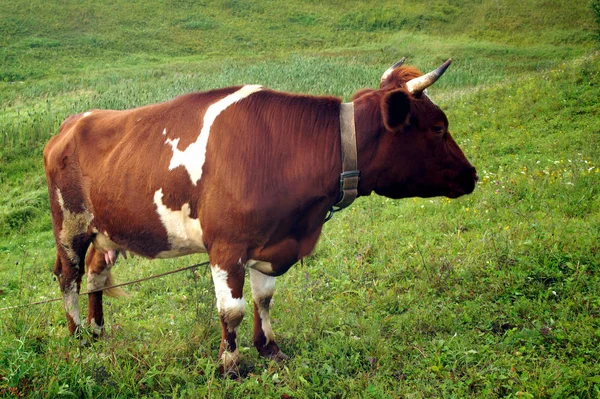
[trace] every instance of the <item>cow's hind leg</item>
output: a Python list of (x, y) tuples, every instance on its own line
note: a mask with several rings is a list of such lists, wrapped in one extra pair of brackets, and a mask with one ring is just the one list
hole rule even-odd
[(66, 313), (69, 331), (73, 334), (77, 332), (81, 325), (78, 302), (81, 280), (84, 270), (84, 258), (91, 241), (89, 230), (90, 224), (93, 217), (84, 205), (82, 200), (72, 193), (64, 198), (60, 190), (56, 188), (50, 190), (50, 196), (54, 233), (57, 246), (57, 256), (54, 271), (57, 276), (63, 296), (64, 306)]
[(82, 260), (85, 253), (84, 249), (77, 251), (78, 254), (76, 259), (69, 257), (62, 253), (64, 251), (59, 250), (57, 256), (56, 263), (54, 269), (58, 279), (63, 298), (64, 307), (66, 314), (68, 327), (71, 334), (75, 334), (79, 332), (81, 326), (81, 322), (79, 310), (79, 295), (82, 276), (84, 273), (84, 264)]
[(253, 333), (254, 344), (260, 355), (267, 358), (279, 361), (287, 359), (287, 357), (279, 348), (275, 341), (274, 334), (271, 327), (269, 310), (275, 286), (275, 277), (265, 275), (259, 271), (251, 268), (249, 271), (250, 277), (252, 294), (254, 303), (254, 335)]
[(126, 292), (120, 288), (105, 288), (111, 286), (115, 283), (112, 277), (111, 269), (118, 257), (119, 252), (113, 250), (106, 252), (99, 251), (93, 245), (86, 258), (87, 272), (87, 291), (99, 291), (88, 294), (88, 308), (87, 323), (90, 327), (92, 333), (96, 336), (100, 336), (104, 330), (103, 305), (103, 296), (115, 297), (128, 296)]
[[(87, 270), (87, 290), (92, 291), (101, 289), (105, 287), (110, 271), (111, 265), (107, 264), (104, 254), (97, 250), (92, 246), (86, 258)], [(88, 307), (87, 322), (93, 334), (97, 336), (101, 335), (104, 327), (103, 308), (102, 303), (103, 291), (88, 294)]]
[(82, 274), (83, 265), (73, 265), (72, 262), (58, 251), (54, 269), (54, 273), (56, 274), (63, 297), (63, 302), (66, 315), (68, 328), (71, 334), (77, 333), (81, 327), (81, 323), (79, 311), (78, 300)]
[(245, 311), (246, 303), (243, 297), (243, 288), (245, 273), (244, 265), (237, 261), (233, 262), (219, 262), (211, 256), (211, 268), (217, 301), (217, 306), (222, 327), (222, 335), (219, 356), (223, 366), (222, 373), (234, 377), (238, 376), (239, 353), (236, 342), (237, 336), (237, 330), (243, 318)]

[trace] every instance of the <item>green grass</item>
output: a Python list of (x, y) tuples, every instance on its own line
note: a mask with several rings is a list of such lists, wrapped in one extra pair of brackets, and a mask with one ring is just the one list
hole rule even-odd
[[(203, 269), (129, 287), (131, 298), (105, 301), (107, 334), (94, 343), (70, 339), (60, 303), (0, 312), (0, 397), (230, 397), (311, 398), (352, 397), (377, 398), (595, 398), (600, 396), (600, 253), (600, 62), (594, 13), (588, 1), (505, 1), (366, 2), (214, 1), (192, 2), (20, 2), (9, 0), (0, 5), (0, 307), (60, 296), (51, 272), (55, 251), (40, 151), (67, 115), (93, 108), (127, 108), (164, 100), (186, 92), (243, 83), (259, 83), (276, 89), (349, 98), (355, 90), (376, 85), (382, 72), (401, 56), (425, 71), (451, 56), (456, 62), (429, 94), (447, 112), (451, 131), (482, 177), (474, 194), (454, 201), (442, 198), (395, 201), (375, 196), (362, 199), (328, 223), (315, 253), (278, 280), (272, 315), (275, 332), (290, 360), (280, 365), (261, 360), (252, 346), (250, 306), (239, 337), (246, 377), (240, 382), (219, 378), (217, 359), (220, 330), (209, 271)], [(152, 262), (135, 258), (120, 262), (115, 270), (120, 281), (127, 281), (205, 260), (205, 255)]]

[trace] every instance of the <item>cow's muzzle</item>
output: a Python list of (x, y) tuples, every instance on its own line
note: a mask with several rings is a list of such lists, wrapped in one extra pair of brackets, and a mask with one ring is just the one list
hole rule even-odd
[(478, 180), (478, 176), (474, 167), (470, 167), (465, 169), (460, 173), (458, 177), (460, 186), (464, 190), (464, 194), (469, 194), (473, 191)]
[(454, 187), (449, 194), (448, 197), (452, 198), (456, 198), (473, 192), (476, 184), (479, 178), (474, 167), (468, 167), (460, 171), (456, 178)]

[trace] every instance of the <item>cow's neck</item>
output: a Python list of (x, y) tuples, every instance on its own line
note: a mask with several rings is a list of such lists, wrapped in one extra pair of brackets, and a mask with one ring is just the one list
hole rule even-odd
[(383, 127), (380, 107), (378, 102), (366, 100), (359, 98), (354, 101), (354, 108), (358, 163), (358, 168), (360, 171), (360, 183), (358, 189), (358, 196), (370, 195), (376, 186), (377, 179), (379, 174), (375, 167), (378, 162), (374, 162), (377, 156), (380, 132), (382, 131)]
[[(365, 115), (373, 116), (373, 111), (379, 117), (379, 109), (369, 109), (370, 103), (359, 103), (355, 110), (355, 102), (340, 104), (340, 129), (341, 169), (337, 201), (331, 208), (325, 220), (330, 220), (334, 213), (347, 207), (359, 196), (368, 195), (373, 191), (374, 185), (370, 166), (374, 154), (373, 143), (374, 135), (378, 130), (372, 130), (372, 126), (378, 126), (377, 119), (365, 119)], [(367, 172), (363, 183), (363, 169)]]

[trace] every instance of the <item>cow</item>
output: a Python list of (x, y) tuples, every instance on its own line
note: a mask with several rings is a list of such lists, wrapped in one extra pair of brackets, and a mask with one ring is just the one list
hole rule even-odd
[(328, 215), (352, 203), (355, 198), (373, 193), (393, 198), (445, 196), (455, 198), (472, 192), (478, 179), (476, 171), (450, 135), (446, 114), (427, 97), (426, 89), (444, 73), (451, 60), (425, 75), (415, 68), (402, 65), (404, 58), (383, 73), (378, 89), (361, 89), (345, 104), (337, 97), (294, 94), (271, 90), (258, 85), (245, 85), (183, 95), (170, 101), (128, 110), (93, 110), (67, 118), (43, 151), (57, 253), (54, 270), (60, 285), (70, 333), (78, 333), (84, 324), (97, 336), (103, 333), (102, 291), (89, 294), (87, 321), (82, 323), (77, 305), (80, 285), (87, 268), (87, 290), (99, 290), (112, 284), (111, 269), (120, 254), (133, 253), (150, 259), (168, 258), (197, 253), (208, 253), (222, 330), (219, 358), (223, 374), (234, 373), (240, 359), (235, 334), (247, 308), (242, 289), (248, 271), (254, 305), (254, 345), (261, 356), (279, 361), (287, 358), (277, 345), (268, 315), (276, 278), (314, 249)]

